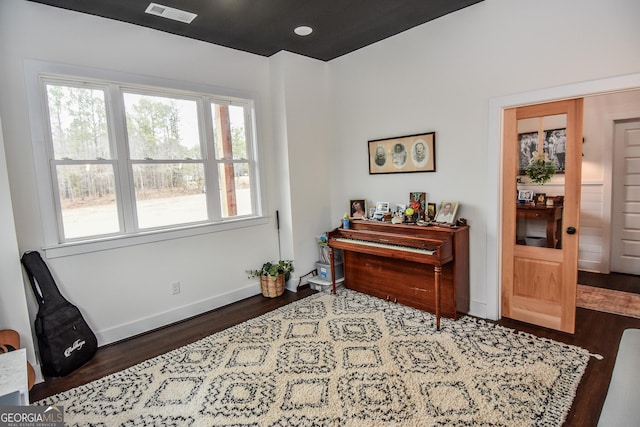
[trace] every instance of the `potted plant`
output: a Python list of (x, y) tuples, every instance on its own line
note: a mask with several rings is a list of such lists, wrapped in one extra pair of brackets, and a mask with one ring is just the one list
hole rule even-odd
[(554, 162), (548, 159), (547, 155), (541, 156), (535, 152), (533, 160), (525, 170), (527, 176), (534, 184), (543, 185), (549, 181), (556, 171), (556, 166)]
[(280, 260), (278, 261), (272, 261), (264, 263), (260, 269), (250, 270), (246, 271), (250, 278), (255, 277), (260, 278), (261, 285), (263, 296), (273, 298), (283, 294), (286, 281), (290, 278), (290, 274), (294, 271), (293, 262), (292, 260)]

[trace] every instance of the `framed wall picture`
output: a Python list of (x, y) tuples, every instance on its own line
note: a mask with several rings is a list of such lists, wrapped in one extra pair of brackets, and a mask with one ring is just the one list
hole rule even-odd
[(355, 199), (349, 201), (349, 210), (351, 218), (363, 218), (367, 216), (366, 203), (366, 199)]
[(519, 175), (525, 175), (525, 171), (532, 161), (534, 157), (534, 153), (538, 151), (538, 132), (530, 132), (526, 133), (522, 133), (518, 135), (519, 159)]
[(368, 141), (369, 169), (369, 174), (409, 173), (408, 172), (436, 172), (435, 153), (435, 132), (426, 133), (392, 138), (372, 140)]
[(458, 209), (459, 201), (445, 200), (440, 203), (436, 216), (435, 221), (436, 222), (453, 224), (455, 221), (455, 217)]
[(556, 167), (556, 173), (565, 173), (566, 136), (566, 128), (559, 128), (561, 129), (544, 130), (545, 137), (543, 151), (547, 158), (555, 163)]
[[(548, 159), (555, 163), (556, 169), (556, 173), (565, 173), (566, 137), (566, 128), (543, 130), (543, 155)], [(519, 175), (525, 175), (525, 171), (534, 158), (534, 153), (539, 151), (538, 138), (538, 132), (530, 132), (526, 133), (522, 133), (518, 135), (519, 152)]]

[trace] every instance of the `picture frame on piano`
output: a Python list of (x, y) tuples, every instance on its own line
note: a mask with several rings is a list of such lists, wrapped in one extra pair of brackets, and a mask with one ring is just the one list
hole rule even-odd
[(435, 222), (437, 223), (454, 224), (457, 212), (459, 205), (459, 201), (447, 200), (443, 200), (440, 204), (435, 218)]
[(376, 202), (376, 211), (379, 212), (387, 213), (390, 212), (390, 203), (388, 202)]
[(364, 218), (367, 216), (366, 199), (353, 199), (349, 201), (349, 206), (350, 218)]
[(434, 203), (428, 203), (427, 206), (427, 210), (426, 214), (427, 218), (426, 220), (429, 221), (433, 221), (435, 220), (437, 205)]
[(374, 213), (371, 219), (379, 221), (381, 221), (384, 219), (384, 215), (390, 213), (390, 203), (388, 202), (376, 202), (376, 205)]
[(369, 165), (369, 174), (375, 174), (405, 173), (418, 172), (436, 172), (435, 153), (435, 132), (426, 133), (390, 138), (372, 140), (368, 141)]

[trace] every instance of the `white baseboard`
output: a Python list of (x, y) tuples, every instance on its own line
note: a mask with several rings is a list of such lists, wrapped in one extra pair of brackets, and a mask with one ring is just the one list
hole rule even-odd
[[(472, 301), (470, 301), (470, 306), (469, 315), (484, 319), (487, 319), (487, 308), (485, 303), (481, 303)], [(496, 319), (490, 319), (493, 320), (498, 320)]]
[(103, 346), (115, 342), (192, 317), (261, 293), (260, 285), (256, 284), (237, 289), (231, 292), (200, 301), (168, 311), (134, 321), (105, 330), (95, 332), (99, 346)]

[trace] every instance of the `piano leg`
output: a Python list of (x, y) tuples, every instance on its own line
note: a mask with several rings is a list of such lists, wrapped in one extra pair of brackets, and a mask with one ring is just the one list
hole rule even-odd
[(435, 298), (435, 304), (436, 326), (437, 330), (441, 329), (440, 328), (440, 285), (442, 270), (441, 266), (434, 266)]

